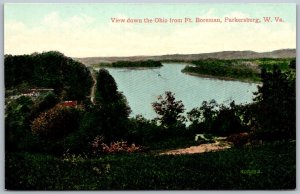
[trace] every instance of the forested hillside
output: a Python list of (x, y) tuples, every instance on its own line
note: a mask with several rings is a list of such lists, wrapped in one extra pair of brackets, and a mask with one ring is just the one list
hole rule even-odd
[(71, 58), (65, 56), (61, 53), (53, 51), (37, 54), (25, 55), (20, 55), (16, 56), (8, 55), (5, 56), (5, 84), (6, 90), (15, 89), (46, 88), (54, 89), (54, 92), (63, 99), (74, 100), (84, 100), (89, 94), (93, 81), (89, 71), (82, 63), (75, 61)]

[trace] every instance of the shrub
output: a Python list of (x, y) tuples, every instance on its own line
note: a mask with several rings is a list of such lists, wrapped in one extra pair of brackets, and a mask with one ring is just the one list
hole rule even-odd
[(30, 110), (32, 109), (33, 103), (30, 97), (23, 96), (15, 100), (13, 100), (5, 107), (5, 147), (6, 151), (23, 151), (27, 150), (27, 151), (31, 150), (34, 146), (36, 142), (35, 138), (32, 134), (30, 130)]
[(211, 133), (212, 127), (212, 125), (217, 115), (218, 111), (218, 105), (215, 100), (211, 100), (210, 102), (204, 101), (202, 102), (202, 106), (197, 108), (194, 108), (186, 114), (189, 120), (191, 123), (189, 127), (189, 130), (191, 130), (195, 132), (196, 133)]
[(130, 153), (137, 152), (142, 150), (142, 148), (141, 146), (137, 146), (134, 144), (129, 145), (126, 141), (121, 141), (111, 142), (110, 145), (108, 145), (103, 142), (104, 138), (101, 136), (96, 136), (94, 140), (90, 143), (92, 150), (93, 154), (106, 153), (112, 153), (125, 152)]
[(32, 132), (42, 138), (48, 140), (58, 139), (64, 137), (65, 137), (72, 132), (78, 130), (79, 122), (80, 115), (78, 110), (75, 108), (68, 107), (64, 107), (61, 105), (56, 105), (56, 106), (49, 110), (40, 114), (32, 123), (31, 128)]
[(249, 142), (250, 142), (250, 135), (247, 133), (236, 133), (238, 134), (233, 134), (227, 137), (227, 141), (232, 142), (234, 146), (239, 147), (243, 146), (244, 145)]
[(189, 129), (197, 133), (210, 133), (216, 135), (226, 136), (235, 133), (244, 132), (248, 131), (248, 127), (242, 122), (241, 118), (243, 118), (243, 114), (245, 111), (242, 106), (235, 105), (234, 101), (231, 102), (229, 107), (224, 105), (219, 105), (213, 100), (209, 102), (204, 101), (201, 107), (192, 109), (188, 114), (188, 118), (191, 122)]
[(243, 126), (240, 118), (237, 114), (237, 108), (233, 101), (230, 105), (230, 107), (220, 106), (220, 109), (213, 123), (212, 129), (212, 133), (216, 134), (217, 135), (226, 136), (235, 133), (243, 132), (247, 131), (247, 128)]
[(137, 115), (135, 118), (131, 118), (129, 124), (130, 125), (128, 133), (126, 137), (126, 139), (130, 142), (141, 144), (145, 144), (150, 142), (157, 141), (164, 139), (166, 135), (165, 131), (162, 127), (157, 125), (155, 120), (148, 120), (141, 115)]

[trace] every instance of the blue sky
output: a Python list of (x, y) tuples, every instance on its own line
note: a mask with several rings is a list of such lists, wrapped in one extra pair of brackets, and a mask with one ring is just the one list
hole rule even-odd
[[(211, 52), (226, 50), (244, 50), (267, 51), (285, 48), (296, 48), (296, 4), (5, 4), (4, 17), (4, 37), (6, 54), (27, 54), (51, 50), (57, 50), (73, 57), (153, 55), (183, 53), (181, 54)], [(206, 18), (222, 18), (227, 17), (248, 18), (277, 17), (284, 18), (284, 23), (274, 23), (246, 24), (242, 23), (224, 24), (205, 23), (179, 24), (115, 24), (111, 22), (111, 18), (171, 18), (197, 17)]]

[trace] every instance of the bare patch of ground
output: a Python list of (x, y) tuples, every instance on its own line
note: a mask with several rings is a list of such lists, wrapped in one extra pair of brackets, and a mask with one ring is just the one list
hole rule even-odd
[(186, 154), (191, 154), (198, 153), (211, 152), (218, 151), (231, 148), (232, 147), (230, 143), (225, 141), (217, 141), (214, 143), (209, 143), (203, 144), (196, 146), (192, 146), (188, 148), (179, 149), (171, 150), (160, 153), (160, 155), (169, 155)]

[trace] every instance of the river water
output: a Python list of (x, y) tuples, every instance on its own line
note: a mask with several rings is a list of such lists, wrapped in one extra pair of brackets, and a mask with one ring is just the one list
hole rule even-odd
[(163, 67), (159, 68), (141, 69), (106, 68), (114, 78), (118, 86), (119, 91), (123, 92), (132, 110), (131, 117), (140, 114), (149, 120), (157, 116), (150, 103), (157, 101), (157, 97), (167, 91), (175, 93), (176, 100), (181, 100), (185, 106), (186, 112), (195, 107), (199, 107), (203, 101), (208, 101), (214, 99), (219, 103), (228, 104), (233, 100), (238, 104), (243, 104), (252, 102), (253, 92), (257, 91), (257, 84), (234, 81), (222, 80), (188, 75), (181, 72), (186, 64), (178, 63), (163, 63)]

